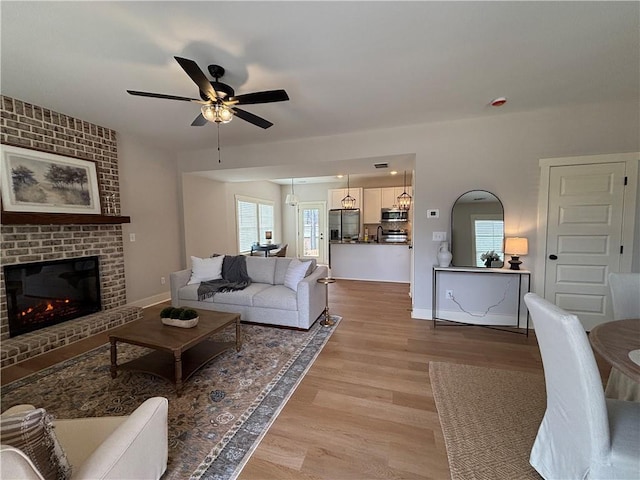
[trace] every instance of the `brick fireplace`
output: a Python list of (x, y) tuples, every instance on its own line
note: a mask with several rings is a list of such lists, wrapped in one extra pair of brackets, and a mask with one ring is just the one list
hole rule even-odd
[[(4, 273), (0, 268), (0, 360), (3, 367), (141, 317), (141, 308), (126, 306), (122, 225), (116, 221), (101, 219), (95, 223), (75, 223), (71, 216), (69, 222), (57, 220), (60, 224), (49, 224), (45, 214), (32, 224), (10, 220), (3, 215), (0, 237), (1, 266), (88, 256), (98, 256), (99, 260), (102, 311), (9, 339), (8, 315)], [(1, 121), (0, 125), (1, 143), (94, 161), (97, 168), (99, 186), (102, 197), (111, 196), (115, 210), (120, 211), (120, 202), (116, 132), (102, 127), (8, 97), (1, 96)]]

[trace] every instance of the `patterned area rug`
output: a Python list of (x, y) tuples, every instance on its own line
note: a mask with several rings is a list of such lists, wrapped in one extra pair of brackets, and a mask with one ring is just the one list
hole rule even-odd
[(518, 371), (503, 370), (449, 363), (431, 362), (429, 367), (430, 381), (444, 436), (452, 480), (539, 480), (543, 478), (528, 464), (529, 455), (546, 407), (546, 395), (543, 375)]
[[(130, 414), (145, 399), (155, 396), (163, 396), (169, 399), (169, 463), (163, 479), (200, 479), (223, 480), (235, 478), (337, 326), (326, 328), (317, 323), (307, 332), (254, 325), (243, 325), (243, 345), (240, 352), (228, 351), (210, 362), (185, 383), (182, 396), (178, 398), (172, 385), (160, 378), (144, 373), (120, 372), (115, 380), (109, 376), (110, 350), (108, 344), (2, 387), (1, 411), (16, 404), (27, 403), (44, 408), (58, 418), (71, 418)], [(146, 348), (118, 343), (118, 362), (122, 363), (148, 352)], [(235, 330), (230, 328), (212, 337), (224, 341), (235, 339)]]

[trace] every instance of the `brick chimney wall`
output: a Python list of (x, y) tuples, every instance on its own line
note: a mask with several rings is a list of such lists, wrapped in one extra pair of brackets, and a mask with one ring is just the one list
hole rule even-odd
[[(101, 196), (113, 195), (116, 211), (120, 212), (120, 204), (117, 145), (115, 131), (6, 96), (0, 96), (1, 108), (0, 143), (93, 161), (97, 167), (98, 180)], [(99, 255), (100, 261), (102, 308), (107, 311), (126, 304), (122, 226), (118, 225), (1, 225), (0, 230), (0, 266), (4, 265), (94, 255)], [(0, 268), (0, 341), (9, 338), (7, 304), (4, 280), (4, 272)]]

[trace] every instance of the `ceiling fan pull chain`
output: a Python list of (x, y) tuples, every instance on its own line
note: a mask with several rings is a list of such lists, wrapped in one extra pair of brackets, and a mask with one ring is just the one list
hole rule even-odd
[(218, 151), (219, 163), (221, 163), (220, 141), (220, 124), (218, 121), (217, 126), (217, 147)]

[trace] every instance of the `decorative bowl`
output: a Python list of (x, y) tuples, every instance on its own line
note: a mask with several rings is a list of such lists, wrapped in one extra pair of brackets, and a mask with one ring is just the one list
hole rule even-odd
[(199, 317), (192, 319), (186, 320), (167, 318), (161, 318), (162, 324), (172, 326), (183, 328), (190, 328), (195, 327), (198, 323)]

